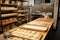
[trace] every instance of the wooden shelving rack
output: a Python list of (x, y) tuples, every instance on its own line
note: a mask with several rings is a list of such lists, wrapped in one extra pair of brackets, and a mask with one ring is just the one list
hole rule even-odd
[[(0, 5), (1, 7), (0, 6), (1, 10), (0, 13), (1, 11), (0, 16), (0, 22), (1, 20), (0, 24), (2, 24), (0, 26), (2, 30), (1, 32), (8, 31), (7, 29), (9, 29), (9, 30), (13, 28), (13, 24), (15, 27), (15, 23), (18, 22), (17, 17), (17, 4), (5, 3), (2, 2)], [(4, 1), (8, 1), (8, 2), (10, 1), (6, 0)], [(5, 0), (0, 0), (3, 1)], [(9, 0), (11, 1), (13, 0)], [(16, 1), (18, 0), (14, 0)], [(9, 26), (9, 27), (8, 28), (8, 26)]]
[[(23, 6), (23, 2), (29, 2), (25, 0), (17, 0), (21, 2), (21, 5), (18, 6), (18, 12), (17, 10), (18, 14), (18, 21), (19, 25), (22, 24), (29, 22), (29, 18), (28, 20), (29, 16), (29, 10), (30, 12), (29, 7), (31, 6)], [(26, 8), (28, 9), (25, 9)]]
[[(31, 6), (28, 6), (18, 5), (19, 1), (22, 3), (25, 2), (29, 2), (25, 0), (1, 0), (0, 3), (0, 7), (1, 5), (0, 10), (1, 8), (0, 13), (1, 11), (0, 16), (0, 26), (2, 30), (1, 32), (4, 32), (6, 27), (9, 29), (13, 28), (11, 27), (13, 26), (17, 26), (17, 23), (19, 25), (25, 23), (27, 23), (29, 21), (28, 17), (29, 19), (29, 7)], [(28, 8), (28, 9), (24, 9), (27, 8)], [(21, 10), (20, 11), (20, 9), (21, 9)], [(21, 20), (20, 21), (20, 19), (21, 19)], [(26, 21), (27, 22), (25, 22), (25, 21)], [(8, 26), (10, 27), (7, 27)]]

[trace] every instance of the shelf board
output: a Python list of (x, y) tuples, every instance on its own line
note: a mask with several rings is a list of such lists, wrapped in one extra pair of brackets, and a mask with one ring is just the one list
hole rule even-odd
[(21, 21), (26, 21), (28, 19), (24, 19)]
[(27, 14), (18, 14), (18, 17), (25, 16), (27, 16)]
[(12, 11), (16, 11), (17, 13), (17, 10), (1, 10), (1, 12)]
[(17, 4), (7, 4), (4, 3), (0, 4), (0, 5), (5, 6), (17, 6)]
[(20, 7), (23, 8), (28, 8), (32, 6), (18, 6), (20, 9)]
[(29, 10), (20, 10), (17, 12), (29, 12)]
[(17, 16), (17, 13), (13, 13), (9, 14), (2, 14), (1, 17), (6, 17)]
[(6, 23), (3, 24), (2, 22), (3, 27), (5, 25), (11, 24), (19, 21), (17, 20), (15, 21), (10, 22)]

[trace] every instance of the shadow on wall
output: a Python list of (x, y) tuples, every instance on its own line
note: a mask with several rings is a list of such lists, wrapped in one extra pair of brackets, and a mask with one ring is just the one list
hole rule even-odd
[(45, 3), (50, 3), (50, 0), (45, 0)]

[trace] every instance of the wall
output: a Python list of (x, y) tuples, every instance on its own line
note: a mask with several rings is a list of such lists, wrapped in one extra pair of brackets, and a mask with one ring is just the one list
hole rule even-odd
[[(45, 3), (45, 0), (34, 0), (29, 0), (29, 5), (33, 4), (32, 5), (34, 6), (34, 1), (35, 1), (35, 5), (36, 3), (37, 5), (41, 3)], [(50, 0), (51, 3), (55, 2), (53, 1), (55, 0)]]
[(29, 5), (33, 5), (34, 7), (34, 0), (29, 0)]
[(35, 0), (35, 5), (40, 5), (41, 1), (42, 0)]
[(42, 3), (45, 3), (45, 0), (42, 0)]
[(55, 2), (53, 1), (55, 0), (50, 0), (51, 3)]
[(24, 6), (28, 5), (31, 6), (31, 5), (34, 6), (34, 0), (28, 0), (28, 2), (24, 2), (23, 5)]
[(41, 3), (45, 3), (45, 0), (35, 0), (35, 5), (40, 5)]

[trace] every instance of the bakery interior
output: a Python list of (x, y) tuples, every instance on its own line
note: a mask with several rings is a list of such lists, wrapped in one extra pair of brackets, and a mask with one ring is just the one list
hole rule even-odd
[(60, 13), (59, 15), (60, 11), (60, 0), (0, 0), (0, 40), (60, 40), (60, 26), (59, 28), (60, 24)]

